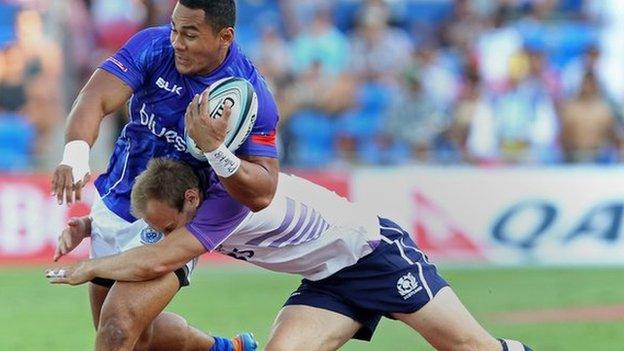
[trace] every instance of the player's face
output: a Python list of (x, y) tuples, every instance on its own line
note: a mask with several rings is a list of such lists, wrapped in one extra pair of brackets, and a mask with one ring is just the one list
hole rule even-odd
[(177, 229), (182, 227), (191, 221), (195, 215), (199, 202), (199, 196), (197, 191), (194, 189), (186, 192), (193, 192), (187, 196), (182, 211), (179, 211), (175, 208), (162, 201), (156, 200), (149, 200), (146, 204), (144, 218), (145, 222), (149, 224), (152, 228), (165, 234), (166, 235)]
[(205, 19), (205, 12), (200, 9), (191, 9), (178, 3), (173, 12), (171, 20), (171, 36), (170, 40), (175, 52), (175, 65), (179, 73), (187, 75), (201, 74), (200, 75), (209, 73), (218, 67), (223, 61), (227, 55), (228, 50), (233, 40), (234, 34), (233, 28), (224, 28), (217, 33), (213, 28)]

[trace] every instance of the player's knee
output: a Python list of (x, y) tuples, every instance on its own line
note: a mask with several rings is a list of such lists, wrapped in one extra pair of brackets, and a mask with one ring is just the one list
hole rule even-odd
[(112, 317), (100, 322), (100, 325), (97, 332), (99, 340), (106, 345), (108, 350), (120, 350), (126, 348), (131, 340), (131, 330), (130, 323), (120, 318)]

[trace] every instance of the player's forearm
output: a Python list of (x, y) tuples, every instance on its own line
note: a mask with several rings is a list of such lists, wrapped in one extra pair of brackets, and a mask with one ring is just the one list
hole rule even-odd
[(242, 160), (240, 168), (232, 176), (225, 178), (220, 178), (221, 182), (230, 195), (235, 199), (255, 212), (262, 210), (269, 205), (272, 200), (276, 190), (277, 184), (277, 175), (270, 169), (260, 164)]
[(85, 88), (76, 99), (69, 114), (65, 134), (66, 142), (77, 140), (83, 140), (92, 146), (96, 141), (99, 131), (100, 124), (108, 112), (105, 110), (105, 106), (100, 95), (91, 89)]
[(153, 252), (152, 247), (143, 247), (127, 251), (121, 254), (87, 261), (89, 265), (89, 269), (91, 279), (96, 277), (118, 281), (145, 281), (153, 279), (173, 271), (178, 268), (172, 265), (168, 265), (158, 261), (158, 252)]

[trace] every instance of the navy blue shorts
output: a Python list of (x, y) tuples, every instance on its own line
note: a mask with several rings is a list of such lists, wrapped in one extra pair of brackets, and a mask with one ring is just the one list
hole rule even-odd
[(380, 217), (380, 230), (383, 240), (373, 252), (363, 257), (353, 265), (345, 268), (322, 280), (314, 281), (303, 279), (298, 289), (290, 296), (284, 305), (305, 305), (329, 310), (349, 317), (361, 323), (362, 327), (352, 338), (370, 341), (382, 315), (392, 319), (392, 313), (412, 313), (422, 308), (448, 283), (439, 275), (435, 266), (429, 262), (426, 256), (415, 244), (408, 233), (392, 221)]

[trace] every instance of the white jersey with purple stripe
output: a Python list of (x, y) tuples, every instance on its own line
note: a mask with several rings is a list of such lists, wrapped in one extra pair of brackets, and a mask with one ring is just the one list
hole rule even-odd
[(258, 97), (258, 113), (254, 127), (249, 137), (235, 153), (240, 156), (277, 157), (275, 135), (278, 113), (276, 103), (263, 78), (235, 43), (231, 47), (224, 62), (214, 71), (208, 75), (181, 75), (175, 68), (174, 50), (170, 42), (170, 26), (147, 28), (136, 34), (116, 53), (102, 64), (100, 68), (116, 76), (132, 88), (133, 94), (128, 104), (129, 120), (117, 141), (106, 172), (96, 180), (95, 185), (105, 205), (116, 214), (127, 221), (132, 222), (136, 220), (130, 213), (130, 193), (135, 177), (143, 171), (151, 158), (166, 157), (183, 161), (189, 164), (205, 178), (211, 187), (217, 183), (218, 179), (209, 167), (208, 163), (199, 161), (186, 152), (187, 148), (184, 138), (184, 115), (187, 107), (195, 95), (202, 92), (215, 81), (230, 76), (245, 78), (252, 84)]
[(308, 279), (315, 280), (327, 277), (343, 268), (354, 264), (362, 257), (373, 251), (381, 239), (377, 213), (372, 213), (324, 188), (298, 177), (280, 173), (277, 190), (274, 199), (268, 207), (261, 211), (254, 213), (230, 198), (219, 193), (212, 195), (208, 190), (207, 197), (201, 205), (193, 221), (188, 224), (187, 228), (204, 246), (207, 250), (214, 250), (274, 271), (299, 274)]

